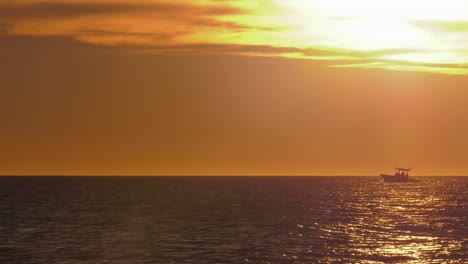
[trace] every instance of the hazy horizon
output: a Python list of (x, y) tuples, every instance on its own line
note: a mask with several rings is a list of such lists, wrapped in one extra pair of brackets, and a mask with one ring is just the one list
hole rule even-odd
[[(55, 174), (47, 175), (43, 174), (31, 175), (10, 175), (2, 174), (0, 177), (376, 177), (381, 178), (380, 174), (372, 175), (354, 175), (350, 174), (336, 175), (248, 175), (250, 174), (242, 175), (182, 175), (121, 175), (113, 175), (99, 174), (95, 175), (89, 174), (78, 175), (70, 174)], [(410, 175), (410, 177), (467, 177), (468, 175), (448, 175), (444, 174), (440, 175), (420, 175), (416, 174), (414, 175)]]

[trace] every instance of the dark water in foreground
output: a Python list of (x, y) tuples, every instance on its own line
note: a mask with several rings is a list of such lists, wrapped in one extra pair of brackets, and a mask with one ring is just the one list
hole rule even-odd
[(378, 177), (266, 177), (262, 178), (224, 177), (171, 178), (153, 177), (50, 177), (26, 178), (0, 177), (0, 263), (468, 263), (468, 177), (422, 177), (419, 183), (383, 183)]

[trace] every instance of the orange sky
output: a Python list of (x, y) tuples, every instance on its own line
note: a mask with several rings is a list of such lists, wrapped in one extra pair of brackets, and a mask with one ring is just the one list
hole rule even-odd
[(467, 57), (468, 21), (464, 21), (463, 11), (468, 11), (468, 1), (453, 0), (404, 5), (402, 0), (380, 5), (367, 1), (356, 1), (354, 5), (338, 5), (332, 1), (238, 1), (140, 1), (118, 0), (95, 1), (85, 0), (61, 1), (14, 0), (0, 2), (0, 114), (2, 122), (0, 133), (0, 175), (67, 174), (93, 175), (97, 174), (130, 175), (373, 175), (390, 171), (394, 165), (413, 167), (417, 175), (468, 175), (468, 94)]

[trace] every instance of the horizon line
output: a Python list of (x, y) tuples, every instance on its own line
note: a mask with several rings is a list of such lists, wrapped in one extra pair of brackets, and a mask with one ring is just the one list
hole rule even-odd
[[(0, 174), (0, 177), (380, 177), (380, 175), (244, 175), (204, 175), (200, 174), (188, 175), (160, 175), (144, 174), (128, 175), (106, 174), (53, 174), (49, 175), (45, 174), (18, 174), (16, 175)], [(411, 175), (411, 177), (467, 177), (468, 175)]]

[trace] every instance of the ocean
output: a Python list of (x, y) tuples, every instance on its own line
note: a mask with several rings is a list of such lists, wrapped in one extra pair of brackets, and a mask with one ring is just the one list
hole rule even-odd
[(419, 177), (420, 182), (402, 183), (384, 183), (379, 177), (0, 177), (0, 263), (249, 263), (468, 263), (468, 177)]

